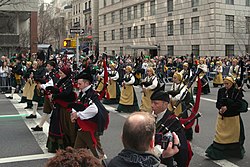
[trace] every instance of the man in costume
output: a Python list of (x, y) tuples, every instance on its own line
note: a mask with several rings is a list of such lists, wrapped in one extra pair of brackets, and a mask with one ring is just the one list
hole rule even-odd
[(43, 103), (41, 101), (43, 97), (43, 93), (40, 88), (40, 85), (44, 83), (44, 78), (46, 73), (46, 69), (44, 65), (45, 57), (45, 56), (44, 52), (39, 52), (38, 55), (37, 59), (38, 69), (32, 73), (34, 73), (34, 79), (37, 84), (35, 87), (34, 91), (33, 100), (32, 98), (33, 109), (33, 113), (28, 116), (26, 116), (27, 119), (36, 118), (37, 116), (36, 117), (37, 110), (39, 103)]
[(15, 92), (19, 92), (19, 90), (21, 87), (21, 78), (23, 73), (22, 68), (22, 63), (21, 65), (22, 58), (22, 57), (20, 56), (16, 57), (14, 66), (12, 68), (12, 80), (11, 95), (6, 98), (13, 99), (13, 95)]
[[(47, 86), (54, 86), (55, 83), (57, 83), (58, 79), (56, 76), (57, 76), (55, 69), (56, 64), (55, 63), (54, 61), (49, 61), (47, 64), (46, 69), (47, 71), (45, 77), (45, 82), (47, 83), (39, 85), (41, 90), (45, 91)], [(35, 131), (42, 131), (43, 129), (43, 125), (48, 118), (49, 118), (49, 113), (50, 115), (53, 109), (53, 105), (46, 94), (45, 92), (44, 100), (43, 111), (43, 115), (40, 121), (39, 125), (38, 125), (35, 127), (30, 128)]]
[[(122, 137), (122, 141), (124, 148), (117, 156), (112, 159), (108, 165), (108, 167), (131, 167), (146, 166), (162, 167), (166, 166), (160, 163), (160, 158), (156, 156), (154, 149), (155, 123), (155, 118), (150, 113), (142, 112), (135, 112), (128, 117), (125, 122), (123, 128)], [(179, 137), (173, 132), (174, 143), (170, 142), (165, 150), (164, 149), (160, 157), (166, 158), (171, 157), (177, 153), (178, 153)]]
[(107, 127), (108, 125), (108, 112), (99, 100), (98, 98), (98, 94), (93, 90), (92, 85), (93, 78), (92, 75), (86, 73), (82, 73), (77, 76), (79, 89), (80, 90), (78, 98), (78, 102), (76, 103), (69, 104), (69, 108), (72, 108), (71, 119), (72, 122), (77, 122), (78, 128), (77, 135), (75, 143), (74, 148), (89, 148), (95, 157), (100, 158), (104, 158), (105, 156), (104, 152), (102, 148), (100, 140), (100, 136)]
[(174, 161), (176, 162), (178, 167), (187, 167), (192, 156), (189, 154), (192, 154), (190, 150), (188, 150), (188, 144), (187, 140), (185, 136), (184, 130), (180, 122), (173, 113), (168, 110), (168, 105), (170, 101), (169, 94), (166, 92), (162, 91), (158, 91), (154, 93), (151, 95), (152, 107), (153, 112), (156, 116), (156, 138), (155, 145), (157, 145), (161, 140), (161, 136), (167, 133), (165, 130), (166, 127), (170, 132), (174, 132), (178, 135), (180, 142), (179, 152), (175, 155), (171, 157), (167, 158), (162, 158), (162, 163), (167, 165), (169, 167), (173, 167), (174, 163)]
[(207, 148), (206, 152), (206, 156), (212, 159), (216, 160), (225, 159), (231, 157), (240, 158), (241, 160), (244, 156), (245, 151), (244, 146), (245, 137), (244, 132), (244, 127), (243, 122), (241, 118), (240, 113), (247, 112), (248, 108), (248, 104), (243, 98), (243, 94), (242, 90), (235, 87), (235, 80), (231, 77), (226, 77), (224, 80), (224, 87), (219, 89), (217, 97), (216, 108), (219, 110), (216, 125), (216, 132), (214, 140), (212, 144)]

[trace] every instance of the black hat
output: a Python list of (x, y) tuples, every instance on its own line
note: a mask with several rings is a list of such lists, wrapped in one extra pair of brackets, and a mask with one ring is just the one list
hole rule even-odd
[(75, 79), (82, 79), (90, 81), (91, 84), (93, 82), (93, 78), (91, 74), (83, 72), (82, 72), (76, 76)]
[(42, 60), (40, 61), (45, 61), (45, 55), (44, 51), (41, 51), (37, 53), (37, 59)]
[(167, 92), (163, 91), (156, 91), (158, 92), (154, 92), (151, 96), (150, 99), (153, 100), (159, 100), (163, 101), (168, 102), (170, 101), (169, 94)]
[(55, 61), (50, 61), (52, 60), (49, 61), (46, 63), (54, 67), (54, 69), (56, 65)]

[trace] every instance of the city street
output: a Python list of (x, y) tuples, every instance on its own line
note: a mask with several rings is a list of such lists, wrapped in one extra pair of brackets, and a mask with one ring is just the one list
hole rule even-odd
[[(25, 119), (26, 115), (31, 113), (33, 111), (23, 109), (27, 104), (19, 104), (21, 94), (15, 94), (13, 101), (5, 98), (9, 94), (0, 94), (0, 135), (1, 133), (0, 142), (0, 146), (1, 150), (0, 155), (0, 167), (40, 167), (44, 166), (48, 158), (52, 157), (53, 154), (48, 153), (45, 146), (47, 138), (49, 124), (46, 122), (44, 126), (43, 132), (32, 132), (29, 128), (36, 125), (40, 120), (42, 109), (38, 110), (39, 114), (37, 119), (29, 120)], [(217, 111), (215, 107), (216, 97), (218, 88), (211, 87), (211, 93), (208, 95), (202, 95), (200, 109), (202, 116), (199, 120), (200, 128), (200, 133), (195, 133), (192, 145), (194, 155), (191, 162), (191, 167), (195, 167), (199, 166), (206, 167), (215, 167), (219, 166), (230, 167), (250, 167), (250, 131), (247, 129), (250, 128), (250, 118), (249, 113), (245, 113), (241, 114), (244, 123), (246, 140), (244, 145), (246, 152), (244, 159), (241, 160), (237, 159), (233, 159), (214, 161), (207, 159), (204, 152), (208, 146), (212, 143), (215, 131), (215, 123), (217, 115)], [(122, 148), (121, 135), (122, 128), (124, 121), (128, 114), (124, 113), (117, 113), (115, 110), (117, 105), (106, 106), (110, 113), (110, 122), (109, 127), (101, 139), (105, 152), (109, 159), (118, 154)], [(136, 86), (137, 97), (140, 104), (141, 97), (140, 88)], [(250, 103), (250, 90), (246, 90), (245, 95), (245, 99)], [(167, 90), (171, 87), (167, 86)]]

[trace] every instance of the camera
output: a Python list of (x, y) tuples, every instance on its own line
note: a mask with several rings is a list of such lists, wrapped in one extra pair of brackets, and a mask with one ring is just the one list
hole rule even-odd
[(170, 142), (173, 142), (174, 144), (174, 139), (172, 134), (170, 131), (165, 134), (159, 133), (157, 133), (155, 135), (155, 141), (156, 145), (157, 145), (161, 146), (161, 150), (162, 148), (163, 150), (167, 148)]

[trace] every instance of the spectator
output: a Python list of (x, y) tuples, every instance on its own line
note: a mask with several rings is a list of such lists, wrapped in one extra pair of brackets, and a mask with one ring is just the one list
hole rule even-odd
[[(140, 167), (149, 166), (153, 166), (157, 167), (160, 166), (165, 166), (160, 163), (160, 159), (155, 156), (154, 149), (154, 139), (156, 127), (155, 126), (155, 118), (151, 114), (144, 112), (135, 112), (128, 117), (125, 122), (123, 128), (122, 136), (122, 140), (124, 148), (119, 154), (110, 161), (108, 167), (135, 167), (142, 166)], [(179, 144), (179, 140), (176, 134), (173, 132), (174, 140), (174, 148), (172, 142), (170, 142), (167, 148), (162, 153), (162, 157), (166, 158), (172, 156), (180, 151), (177, 146), (175, 146)]]

